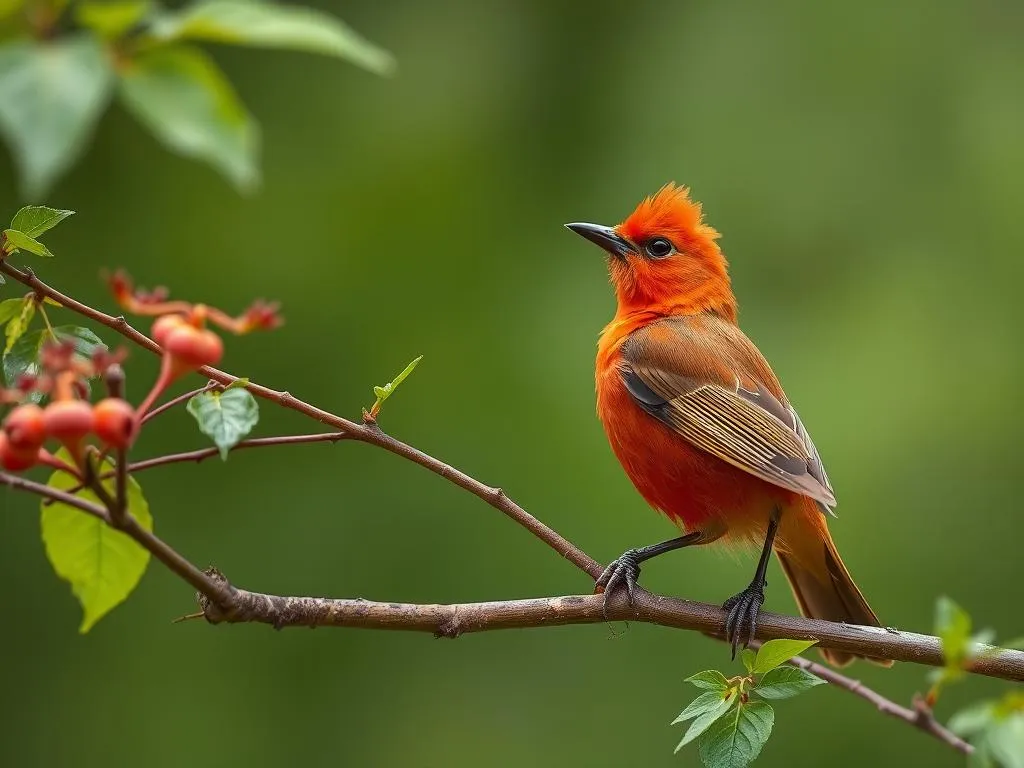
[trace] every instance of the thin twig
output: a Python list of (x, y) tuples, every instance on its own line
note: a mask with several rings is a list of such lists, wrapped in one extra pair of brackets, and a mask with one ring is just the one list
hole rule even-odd
[(80, 498), (70, 493), (15, 475), (0, 471), (0, 485), (6, 485), (13, 489), (26, 491), (54, 501), (69, 505), (100, 519), (105, 522), (110, 522), (106, 509), (99, 505)]
[(212, 389), (219, 389), (220, 385), (216, 382), (210, 381), (205, 386), (182, 394), (158, 406), (153, 408), (143, 416), (141, 423), (144, 424), (159, 415), (173, 408), (181, 403), (186, 402), (193, 397), (203, 393)]
[[(338, 442), (349, 438), (349, 434), (342, 432), (323, 433), (300, 435), (292, 435), (250, 439), (241, 441), (232, 448), (231, 452), (250, 448), (323, 442)], [(129, 465), (129, 472), (134, 473), (164, 465), (186, 462), (200, 462), (208, 458), (219, 455), (220, 451), (216, 446), (207, 448), (156, 457), (135, 462)]]

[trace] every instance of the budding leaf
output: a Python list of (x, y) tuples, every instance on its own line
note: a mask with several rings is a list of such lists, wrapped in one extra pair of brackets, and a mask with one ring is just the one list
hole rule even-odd
[(815, 640), (808, 641), (798, 640), (776, 639), (763, 643), (757, 653), (753, 670), (754, 674), (763, 674), (777, 667), (816, 644)]
[(18, 211), (12, 220), (10, 228), (19, 231), (32, 238), (36, 238), (56, 226), (66, 218), (74, 214), (74, 211), (57, 209), (44, 206), (25, 206)]
[[(103, 616), (127, 598), (141, 580), (149, 561), (149, 552), (126, 535), (112, 528), (99, 519), (80, 510), (60, 502), (41, 506), (41, 530), (47, 556), (58, 576), (71, 583), (73, 593), (83, 607), (83, 617), (79, 632), (86, 633)], [(153, 531), (153, 522), (146, 499), (134, 478), (129, 477), (127, 491), (128, 511), (146, 531)], [(48, 485), (58, 490), (69, 491), (78, 485), (78, 480), (58, 470), (49, 478)], [(91, 490), (82, 489), (75, 492), (76, 497), (98, 504), (99, 500)], [(102, 483), (111, 494), (115, 494), (115, 481), (111, 477)], [(70, 457), (62, 448), (57, 457), (70, 461)], [(112, 466), (108, 461), (104, 467), (108, 469)]]
[(52, 258), (54, 255), (46, 246), (32, 237), (20, 231), (13, 229), (5, 229), (3, 234), (7, 244), (4, 250), (10, 253), (18, 250), (22, 250), (39, 256)]
[(710, 690), (700, 694), (672, 721), (673, 725), (685, 722), (690, 719), (694, 718), (716, 709), (720, 706), (723, 701), (732, 701), (732, 695), (726, 698), (727, 691)]
[(374, 386), (373, 390), (377, 399), (373, 407), (374, 414), (386, 400), (392, 395), (398, 387), (412, 372), (423, 358), (422, 355), (412, 361), (391, 381), (382, 387)]
[(254, 397), (245, 389), (235, 388), (223, 392), (211, 391), (201, 393), (191, 398), (187, 405), (187, 410), (196, 420), (201, 431), (212, 439), (219, 449), (222, 459), (226, 460), (230, 450), (251, 431), (258, 421), (259, 417), (258, 405)]
[(704, 670), (689, 677), (684, 680), (701, 689), (716, 691), (726, 691), (730, 686), (728, 679), (719, 670)]
[(745, 647), (741, 653), (741, 660), (745, 667), (748, 673), (752, 674), (754, 671), (754, 666), (756, 655), (754, 650)]
[(61, 36), (54, 40), (10, 42), (0, 46), (0, 133), (7, 141), (19, 172), (23, 194), (31, 198), (39, 197), (75, 162), (85, 147), (97, 120), (108, 102), (112, 77), (112, 58), (92, 34)]
[(822, 679), (804, 670), (788, 665), (771, 669), (762, 676), (753, 691), (764, 699), (776, 700), (789, 698), (826, 682)]
[(164, 40), (192, 39), (263, 48), (297, 50), (342, 58), (377, 74), (389, 74), (394, 68), (393, 58), (388, 52), (368, 42), (335, 17), (314, 9), (270, 2), (256, 3), (249, 0), (200, 0), (177, 14), (166, 14), (155, 19), (152, 28), (153, 35)]
[(701, 760), (707, 768), (745, 768), (755, 760), (770, 736), (774, 721), (774, 711), (768, 703), (757, 701), (740, 704), (718, 719), (698, 738), (698, 749)]
[(4, 359), (11, 352), (15, 345), (28, 328), (36, 312), (36, 303), (33, 295), (29, 294), (19, 301), (20, 306), (17, 314), (8, 321), (5, 331), (6, 343), (4, 350)]
[(242, 104), (227, 78), (210, 57), (200, 50), (183, 46), (170, 46), (141, 54), (120, 72), (120, 97), (126, 108), (168, 148), (176, 153), (207, 162), (225, 176), (241, 191), (249, 191), (259, 184), (257, 161), (259, 138), (257, 124)]

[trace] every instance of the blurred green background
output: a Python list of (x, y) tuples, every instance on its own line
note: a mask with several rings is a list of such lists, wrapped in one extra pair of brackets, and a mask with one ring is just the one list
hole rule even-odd
[[(256, 295), (282, 300), (288, 324), (277, 333), (230, 340), (224, 368), (353, 417), (409, 358), (426, 355), (419, 369), (383, 410), (383, 428), (506, 492), (601, 561), (672, 534), (670, 525), (644, 506), (613, 458), (594, 413), (593, 358), (597, 334), (614, 310), (601, 255), (561, 226), (577, 219), (614, 223), (669, 179), (688, 184), (723, 237), (746, 330), (773, 363), (823, 453), (841, 505), (831, 528), (849, 567), (884, 622), (907, 630), (930, 631), (935, 597), (948, 593), (1004, 638), (1024, 634), (1013, 586), (1021, 578), (1019, 478), (1023, 228), (1017, 210), (1024, 199), (1024, 6), (1014, 2), (780, 3), (321, 2), (398, 58), (398, 76), (383, 80), (339, 61), (303, 55), (218, 48), (214, 53), (263, 127), (264, 188), (246, 199), (207, 166), (173, 157), (118, 107), (103, 116), (90, 152), (45, 200), (79, 213), (46, 238), (58, 259), (32, 263), (46, 279), (91, 303), (113, 309), (97, 273), (123, 265), (144, 285), (167, 284), (176, 295), (239, 310)], [(417, 634), (169, 623), (193, 608), (191, 590), (154, 564), (133, 596), (84, 636), (77, 635), (79, 608), (44, 557), (34, 499), (0, 490), (0, 570), (6, 586), (0, 764), (14, 766), (352, 765), (427, 766), (698, 765), (696, 749), (671, 754), (682, 730), (667, 725), (696, 691), (681, 681), (699, 668), (730, 668), (725, 647), (695, 634), (636, 624), (490, 633), (445, 642)], [(215, 564), (240, 586), (273, 592), (445, 603), (588, 591), (588, 580), (494, 510), (435, 476), (372, 447), (345, 443), (245, 452), (220, 461), (164, 468), (141, 476), (160, 534), (198, 564)], [(778, 705), (774, 734), (758, 766), (961, 765), (958, 755), (842, 691), (824, 688)], [(654, 591), (719, 602), (748, 583), (754, 560), (688, 550), (645, 567), (643, 584)], [(156, 423), (137, 447), (141, 456), (207, 444), (184, 411)], [(900, 702), (926, 686), (924, 668), (903, 664), (890, 671), (858, 665), (853, 674)], [(941, 700), (939, 717), (1007, 685), (972, 679)], [(259, 434), (311, 430), (300, 417), (265, 406)], [(7, 217), (19, 206), (12, 160), (0, 153), (0, 210)], [(129, 392), (139, 398), (155, 372), (155, 360), (138, 353), (129, 362)], [(767, 609), (796, 610), (773, 562)]]

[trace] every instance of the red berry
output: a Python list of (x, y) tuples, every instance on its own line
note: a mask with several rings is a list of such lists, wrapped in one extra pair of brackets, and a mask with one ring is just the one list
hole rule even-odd
[(72, 399), (51, 402), (44, 410), (44, 421), (48, 435), (66, 444), (77, 442), (94, 430), (94, 419), (92, 406), (85, 401)]
[(14, 472), (20, 471), (30, 468), (38, 461), (39, 446), (27, 449), (17, 449), (10, 442), (6, 432), (0, 431), (0, 467), (6, 470)]
[(166, 343), (168, 334), (173, 330), (184, 326), (187, 324), (183, 316), (179, 314), (169, 314), (158, 317), (154, 322), (151, 330), (151, 334), (155, 341), (163, 347)]
[(184, 325), (169, 332), (166, 338), (165, 349), (174, 357), (176, 362), (189, 368), (198, 368), (205, 365), (214, 365), (219, 362), (223, 354), (223, 344), (219, 336), (211, 331), (198, 329), (189, 325)]
[(115, 448), (124, 448), (131, 444), (135, 426), (135, 412), (131, 405), (121, 398), (108, 398), (99, 402), (93, 407), (94, 429), (97, 436), (105, 443)]
[(43, 411), (39, 406), (30, 403), (18, 406), (8, 416), (4, 422), (3, 427), (10, 445), (15, 450), (23, 450), (38, 449), (44, 442), (47, 436), (43, 415)]

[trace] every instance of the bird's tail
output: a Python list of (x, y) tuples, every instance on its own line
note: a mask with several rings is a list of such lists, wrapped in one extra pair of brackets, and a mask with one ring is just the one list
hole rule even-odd
[[(858, 625), (881, 626), (879, 621), (850, 575), (840, 557), (822, 519), (820, 529), (813, 536), (809, 530), (796, 537), (787, 537), (786, 544), (776, 549), (781, 565), (802, 614), (806, 617)], [(892, 662), (829, 649), (819, 649), (829, 663), (840, 667), (848, 664), (856, 658), (863, 658), (883, 666), (891, 666)]]

